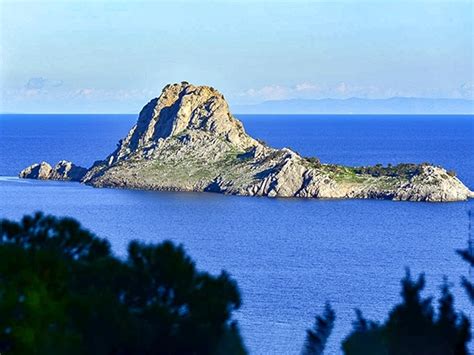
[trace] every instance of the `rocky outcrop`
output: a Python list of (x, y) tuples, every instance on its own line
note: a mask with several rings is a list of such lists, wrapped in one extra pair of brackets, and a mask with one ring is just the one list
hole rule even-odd
[(398, 188), (394, 195), (396, 199), (400, 200), (423, 201), (429, 201), (433, 202), (440, 201), (451, 201), (464, 200), (468, 197), (474, 198), (474, 194), (466, 187), (455, 176), (451, 176), (446, 170), (439, 167), (424, 165), (419, 175), (415, 176), (407, 182), (398, 187)]
[(38, 179), (45, 180), (49, 179), (52, 168), (49, 164), (45, 162), (42, 162), (38, 164), (33, 164), (20, 172), (19, 177), (22, 178)]
[(178, 191), (206, 191), (242, 195), (280, 197), (328, 198), (377, 198), (416, 201), (457, 201), (473, 197), (472, 192), (455, 177), (442, 168), (430, 165), (403, 164), (393, 167), (371, 167), (353, 168), (320, 163), (315, 159), (307, 159), (288, 148), (274, 149), (247, 135), (242, 124), (230, 114), (228, 106), (222, 94), (210, 87), (191, 85), (184, 82), (166, 86), (159, 97), (150, 101), (141, 111), (136, 124), (124, 139), (120, 141), (116, 150), (105, 159), (97, 162), (88, 170), (75, 166), (69, 162), (61, 162), (53, 168), (46, 164), (31, 166), (20, 173), (20, 177), (80, 181), (98, 187), (110, 187)]
[(58, 162), (54, 168), (46, 162), (43, 162), (39, 164), (34, 164), (26, 168), (20, 172), (19, 176), (22, 178), (50, 180), (81, 181), (89, 169), (74, 165), (74, 164), (68, 161), (63, 160)]

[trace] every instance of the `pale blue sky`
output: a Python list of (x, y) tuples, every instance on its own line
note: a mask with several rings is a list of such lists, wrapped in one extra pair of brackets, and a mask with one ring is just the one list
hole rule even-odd
[(197, 84), (211, 85), (223, 92), (231, 104), (257, 103), (265, 100), (293, 98), (358, 97), (380, 98), (398, 96), (473, 98), (473, 6), (471, 1), (348, 1), (172, 1), (42, 1), (0, 0), (1, 88), (1, 112), (137, 112), (149, 99), (158, 95), (165, 84), (184, 80)]

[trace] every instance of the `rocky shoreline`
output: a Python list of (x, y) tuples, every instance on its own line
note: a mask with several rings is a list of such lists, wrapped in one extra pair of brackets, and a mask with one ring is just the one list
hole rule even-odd
[(21, 178), (79, 181), (97, 187), (117, 187), (149, 190), (218, 192), (227, 194), (278, 197), (324, 198), (367, 198), (433, 202), (466, 200), (474, 195), (454, 174), (440, 167), (428, 164), (400, 164), (396, 166), (348, 167), (321, 163), (315, 158), (305, 158), (288, 148), (278, 149), (270, 147), (246, 134), (242, 123), (232, 116), (223, 95), (211, 87), (196, 86), (183, 82), (166, 86), (159, 97), (152, 100), (142, 109), (137, 122), (125, 138), (120, 141), (116, 150), (105, 159), (97, 162), (89, 169), (79, 167), (70, 162), (62, 161), (53, 167), (44, 162), (30, 166), (19, 173)]

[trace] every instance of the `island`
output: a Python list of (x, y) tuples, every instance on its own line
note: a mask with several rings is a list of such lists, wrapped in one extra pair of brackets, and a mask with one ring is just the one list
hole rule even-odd
[(323, 164), (316, 158), (303, 157), (289, 148), (275, 149), (247, 134), (241, 122), (231, 114), (224, 96), (215, 89), (208, 86), (195, 86), (185, 82), (166, 85), (159, 97), (153, 99), (141, 110), (137, 122), (124, 139), (120, 140), (116, 150), (103, 160), (97, 161), (88, 169), (63, 160), (54, 167), (45, 162), (31, 165), (19, 173), (20, 178), (78, 181), (96, 187), (105, 187), (150, 190), (215, 192), (234, 195), (336, 199), (347, 198), (363, 198), (434, 202), (466, 200), (474, 195), (453, 173), (432, 164), (400, 164), (393, 166), (352, 167), (330, 164)]

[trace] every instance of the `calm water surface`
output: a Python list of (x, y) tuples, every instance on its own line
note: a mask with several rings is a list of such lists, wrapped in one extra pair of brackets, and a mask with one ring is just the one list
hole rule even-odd
[[(474, 208), (473, 201), (442, 204), (352, 200), (340, 201), (255, 198), (191, 193), (174, 193), (97, 189), (75, 183), (23, 180), (13, 178), (23, 167), (42, 159), (54, 163), (63, 158), (87, 166), (111, 152), (137, 118), (133, 115), (2, 115), (0, 122), (0, 216), (15, 219), (37, 210), (76, 217), (87, 227), (111, 242), (116, 253), (123, 255), (130, 239), (158, 242), (168, 238), (183, 244), (201, 268), (215, 273), (226, 268), (237, 280), (245, 302), (237, 315), (245, 341), (252, 354), (298, 354), (304, 340), (305, 330), (328, 299), (337, 311), (336, 327), (330, 341), (328, 354), (339, 354), (339, 342), (349, 331), (356, 307), (362, 308), (365, 316), (381, 321), (389, 309), (399, 298), (399, 281), (408, 265), (414, 274), (425, 271), (428, 283), (425, 295), (436, 295), (444, 274), (453, 282), (457, 306), (472, 316), (473, 312), (459, 284), (459, 275), (467, 275), (468, 268), (453, 251), (466, 246), (468, 234), (467, 210)], [(457, 171), (460, 177), (470, 188), (474, 188), (474, 118), (469, 116), (240, 116), (248, 132), (276, 147), (289, 146), (304, 155), (316, 155), (323, 161), (352, 165), (429, 161)]]

